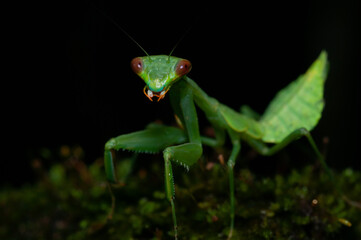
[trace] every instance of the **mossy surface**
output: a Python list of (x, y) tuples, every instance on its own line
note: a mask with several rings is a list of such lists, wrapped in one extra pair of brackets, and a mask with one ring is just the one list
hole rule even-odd
[[(0, 239), (145, 239), (172, 239), (172, 221), (170, 204), (165, 200), (163, 177), (162, 160), (153, 155), (139, 155), (136, 165), (133, 158), (125, 158), (117, 165), (123, 185), (113, 188), (113, 192), (116, 199), (114, 212), (111, 216), (111, 197), (105, 178), (102, 159), (98, 159), (89, 165), (85, 164), (82, 158), (81, 148), (63, 148), (56, 164), (45, 169), (41, 160), (34, 160), (33, 164), (34, 170), (39, 176), (34, 184), (27, 184), (19, 188), (3, 187), (0, 192)], [(350, 199), (360, 201), (361, 191), (361, 173), (348, 168), (336, 173), (336, 186), (316, 166), (310, 165), (296, 170), (291, 170), (286, 173), (267, 176), (256, 174), (247, 168), (236, 168), (235, 176), (236, 200), (236, 215), (234, 239), (361, 239), (361, 210), (351, 206), (337, 193), (338, 188)], [(226, 239), (229, 227), (229, 206), (228, 179), (225, 168), (222, 164), (203, 159), (188, 172), (179, 166), (174, 166), (176, 190), (176, 208), (180, 239)], [(137, 163), (147, 161), (145, 165)], [(353, 224), (350, 228), (347, 221)]]

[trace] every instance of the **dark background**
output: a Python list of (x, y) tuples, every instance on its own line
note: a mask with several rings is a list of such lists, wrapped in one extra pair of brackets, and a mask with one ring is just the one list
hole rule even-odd
[[(248, 104), (259, 112), (263, 111), (276, 92), (306, 70), (323, 49), (328, 50), (331, 66), (325, 89), (326, 105), (322, 119), (313, 132), (317, 143), (321, 146), (323, 137), (327, 136), (330, 140), (327, 159), (332, 167), (341, 169), (349, 166), (360, 169), (359, 153), (360, 119), (360, 5), (359, 1), (303, 1), (298, 4), (256, 3), (242, 2), (236, 5), (217, 2), (194, 6), (193, 2), (183, 1), (159, 5), (153, 2), (145, 4), (138, 1), (93, 1), (94, 5), (119, 24), (151, 54), (168, 54), (187, 29), (193, 27), (176, 49), (172, 55), (189, 59), (193, 65), (193, 69), (189, 75), (208, 93), (236, 110), (243, 104)], [(91, 162), (102, 155), (104, 143), (111, 137), (141, 129), (149, 122), (160, 119), (171, 124), (173, 116), (167, 98), (159, 103), (151, 103), (142, 93), (144, 83), (130, 70), (129, 63), (131, 59), (145, 54), (123, 33), (86, 1), (64, 1), (37, 2), (15, 5), (8, 18), (5, 49), (8, 53), (5, 68), (10, 74), (2, 80), (10, 84), (3, 87), (4, 133), (3, 158), (1, 162), (1, 178), (3, 184), (21, 184), (32, 179), (31, 161), (42, 147), (58, 150), (62, 144), (73, 145), (78, 144), (84, 148), (87, 162)], [(202, 121), (201, 131), (207, 125)]]

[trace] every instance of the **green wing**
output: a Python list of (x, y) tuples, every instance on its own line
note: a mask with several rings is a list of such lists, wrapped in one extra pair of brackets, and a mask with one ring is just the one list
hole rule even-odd
[(220, 111), (223, 117), (227, 123), (234, 131), (239, 132), (245, 132), (252, 137), (256, 139), (260, 139), (262, 137), (263, 133), (262, 125), (260, 124), (255, 120), (248, 116), (244, 115), (241, 114), (230, 108), (225, 105), (221, 104), (220, 107)]
[(172, 145), (179, 144), (186, 142), (187, 138), (183, 130), (178, 128), (165, 126), (157, 124), (151, 124), (144, 130), (122, 135), (111, 139), (106, 143), (105, 148), (109, 150), (112, 149), (117, 150), (121, 149), (126, 150), (143, 153), (157, 153), (163, 150), (167, 147)]
[(264, 134), (262, 138), (263, 141), (271, 143), (276, 143), (280, 142), (288, 135), (296, 129), (303, 127), (310, 131), (316, 126), (321, 116), (324, 105), (323, 97), (324, 85), (328, 70), (327, 52), (323, 51), (315, 62), (310, 67), (305, 74), (300, 76), (286, 87), (277, 93), (275, 97), (270, 103), (260, 121), (264, 128)]

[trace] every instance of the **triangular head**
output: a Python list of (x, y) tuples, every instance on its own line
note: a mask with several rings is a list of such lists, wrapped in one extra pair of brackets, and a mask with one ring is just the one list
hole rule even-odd
[(191, 62), (185, 59), (164, 55), (153, 55), (155, 56), (135, 57), (131, 62), (131, 67), (134, 72), (143, 79), (146, 84), (143, 90), (144, 93), (151, 101), (154, 96), (158, 97), (158, 101), (164, 98), (166, 93), (168, 92), (172, 85), (185, 75), (190, 72), (192, 67)]

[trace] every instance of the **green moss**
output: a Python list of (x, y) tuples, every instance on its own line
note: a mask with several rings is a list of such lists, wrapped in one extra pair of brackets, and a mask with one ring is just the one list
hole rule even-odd
[[(124, 185), (113, 190), (117, 202), (111, 219), (107, 218), (111, 210), (111, 198), (105, 178), (101, 158), (88, 166), (72, 152), (65, 159), (59, 156), (59, 162), (48, 169), (43, 169), (38, 163), (34, 171), (40, 175), (36, 183), (18, 188), (3, 188), (0, 192), (0, 239), (68, 239), (72, 240), (83, 239), (171, 239), (172, 233), (171, 209), (164, 195), (163, 171), (156, 159), (141, 167), (129, 160), (120, 166), (119, 172), (126, 173), (122, 178)], [(236, 201), (236, 215), (234, 239), (361, 239), (361, 211), (351, 206), (337, 193), (337, 189), (329, 179), (312, 166), (307, 166), (302, 169), (294, 170), (289, 173), (270, 176), (257, 175), (248, 169), (236, 169), (235, 175)], [(179, 227), (180, 239), (225, 239), (228, 233), (229, 225), (228, 177), (224, 166), (217, 164), (205, 169), (205, 163), (201, 161), (187, 173), (180, 167), (174, 167), (176, 190), (176, 208)], [(336, 183), (350, 199), (359, 200), (361, 195), (361, 173), (352, 169), (345, 169), (336, 174)], [(352, 223), (352, 227), (347, 227), (346, 220)], [(57, 155), (46, 150), (48, 154)]]

